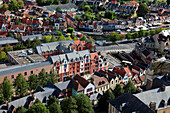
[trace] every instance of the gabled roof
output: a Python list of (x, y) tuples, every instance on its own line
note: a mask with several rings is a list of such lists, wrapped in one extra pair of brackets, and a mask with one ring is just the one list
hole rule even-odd
[(91, 59), (95, 59), (95, 57), (98, 57), (98, 54), (96, 53), (91, 53)]
[(98, 88), (109, 84), (108, 80), (104, 77), (100, 77), (95, 75), (92, 76), (92, 81), (96, 88)]
[(129, 75), (127, 76), (132, 76), (132, 74), (128, 67), (124, 67), (125, 72)]
[(118, 68), (114, 67), (114, 69), (112, 71), (119, 75), (121, 75), (123, 78), (125, 76), (126, 72), (122, 70), (121, 70)]
[(120, 96), (112, 100), (108, 101), (111, 105), (115, 107), (119, 112), (124, 113), (130, 113), (134, 112), (143, 113), (154, 113), (151, 109), (140, 100), (135, 96), (129, 93), (125, 93)]
[(82, 91), (85, 87), (86, 89), (86, 87), (89, 83), (87, 80), (82, 77), (78, 75), (77, 75), (73, 78), (72, 87), (77, 91)]
[(25, 26), (23, 25), (12, 25), (11, 28), (11, 30), (15, 30), (17, 28), (20, 30), (24, 30)]

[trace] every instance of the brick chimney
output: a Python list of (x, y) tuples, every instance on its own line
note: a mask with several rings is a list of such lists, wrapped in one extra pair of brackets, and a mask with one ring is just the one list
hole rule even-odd
[(156, 103), (155, 102), (151, 102), (149, 106), (151, 107), (149, 108), (155, 112), (156, 110)]
[(21, 43), (23, 41), (22, 37), (23, 39), (23, 33), (20, 33), (20, 39)]

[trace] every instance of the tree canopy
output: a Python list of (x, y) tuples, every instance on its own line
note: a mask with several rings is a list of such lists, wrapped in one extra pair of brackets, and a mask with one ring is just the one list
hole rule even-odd
[(130, 80), (123, 88), (124, 90), (124, 92), (128, 92), (132, 94), (136, 92), (136, 87), (134, 85)]
[(79, 113), (94, 113), (93, 106), (90, 101), (89, 97), (84, 94), (80, 93), (82, 94), (75, 95), (77, 96), (75, 97), (77, 102), (78, 110)]
[(48, 107), (50, 112), (51, 113), (63, 113), (61, 109), (59, 104), (55, 103), (53, 103)]
[(14, 81), (14, 86), (16, 89), (16, 94), (20, 94), (18, 95), (23, 96), (25, 94), (26, 94), (28, 88), (28, 84), (27, 84), (26, 80), (22, 74), (20, 73), (16, 78)]
[(26, 113), (27, 109), (22, 106), (18, 106), (20, 107), (17, 107), (16, 111), (13, 113)]
[(108, 102), (106, 101), (113, 99), (114, 99), (114, 97), (113, 93), (108, 90), (99, 98), (98, 103), (98, 108), (102, 111), (107, 111), (108, 109)]
[(10, 82), (7, 77), (5, 77), (2, 84), (2, 96), (3, 96), (5, 100), (9, 101), (9, 100), (11, 97), (13, 93), (12, 87), (13, 88), (12, 84)]
[(78, 107), (76, 103), (76, 100), (74, 98), (70, 97), (68, 97), (64, 98), (61, 102), (61, 106), (63, 113), (78, 113), (77, 108)]
[(45, 69), (42, 69), (41, 72), (40, 72), (38, 77), (39, 85), (44, 86), (46, 85), (49, 79), (48, 74), (46, 74)]
[(150, 10), (148, 6), (145, 4), (143, 3), (139, 5), (137, 12), (138, 17), (146, 17), (146, 14), (150, 12)]
[(123, 92), (124, 94), (124, 91), (120, 84), (117, 84), (114, 90), (113, 91), (113, 92), (115, 96), (116, 97), (120, 96)]
[(29, 90), (35, 90), (38, 86), (38, 79), (36, 75), (34, 74), (30, 76), (29, 75), (28, 82), (29, 86)]

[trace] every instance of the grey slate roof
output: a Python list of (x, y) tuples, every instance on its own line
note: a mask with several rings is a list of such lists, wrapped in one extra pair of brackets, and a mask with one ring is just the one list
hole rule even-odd
[(160, 91), (160, 88), (155, 88), (157, 89), (150, 90), (136, 94), (134, 95), (138, 98), (144, 103), (149, 106), (150, 102), (156, 102), (156, 109), (160, 108), (159, 107), (159, 105), (162, 99), (165, 101), (166, 104), (170, 97), (170, 86), (166, 86), (166, 87), (165, 91)]
[(71, 52), (73, 53), (68, 53), (66, 54), (67, 58), (68, 61), (71, 62), (75, 61), (78, 62), (79, 60), (79, 56), (77, 52)]
[(81, 51), (78, 51), (78, 53), (81, 58), (79, 59), (84, 60), (84, 56), (89, 55), (90, 57), (90, 53), (89, 50), (85, 50)]
[(41, 41), (42, 39), (42, 34), (38, 34), (36, 35), (32, 35), (24, 36), (23, 35), (22, 40), (25, 41), (29, 38), (31, 41), (37, 38), (35, 37), (38, 37)]
[(60, 7), (62, 9), (67, 9), (74, 8), (78, 7), (74, 4), (70, 3), (67, 4), (55, 5), (44, 6), (49, 10), (56, 10), (57, 7)]
[(3, 45), (7, 43), (12, 44), (18, 43), (18, 40), (14, 38), (10, 37), (8, 38), (0, 38), (0, 45)]
[(73, 81), (69, 80), (61, 83), (53, 84), (62, 91), (62, 90), (71, 88), (72, 86), (72, 82)]
[[(113, 105), (116, 109), (122, 113), (130, 113), (134, 112), (141, 113), (154, 113), (151, 109), (136, 97), (133, 95), (129, 93), (125, 93), (120, 96), (112, 100), (108, 101), (111, 105)], [(124, 106), (122, 105), (125, 104)]]
[(2, 69), (0, 69), (0, 76), (6, 75), (14, 73), (19, 72), (26, 70), (28, 70), (32, 69), (46, 66), (51, 65), (51, 63), (47, 61), (43, 62), (33, 63), (25, 65), (20, 65), (9, 67)]

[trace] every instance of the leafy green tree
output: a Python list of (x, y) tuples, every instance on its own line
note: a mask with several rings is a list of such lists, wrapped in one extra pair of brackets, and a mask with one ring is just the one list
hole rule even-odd
[(55, 103), (54, 103), (50, 105), (49, 108), (50, 113), (63, 113), (61, 109), (59, 104)]
[(56, 9), (56, 11), (61, 11), (61, 7), (58, 6)]
[(35, 49), (36, 49), (36, 45), (37, 46), (36, 42), (32, 42), (32, 48)]
[(155, 4), (158, 4), (158, 1), (157, 0), (153, 0), (154, 5)]
[(9, 44), (8, 42), (5, 46), (4, 50), (5, 52), (12, 51), (13, 51), (13, 49)]
[(16, 93), (18, 96), (18, 93), (21, 97), (22, 96), (27, 93), (28, 85), (25, 78), (24, 77), (21, 73), (16, 77), (16, 79), (14, 81), (14, 86), (16, 89)]
[(9, 59), (8, 58), (5, 52), (0, 49), (0, 62), (5, 62)]
[(8, 8), (8, 5), (5, 3), (4, 3), (1, 8), (5, 10), (9, 9)]
[(45, 69), (42, 69), (41, 72), (40, 72), (38, 77), (39, 85), (44, 86), (46, 85), (49, 79), (48, 74), (46, 74)]
[(131, 33), (128, 32), (126, 35), (126, 39), (131, 39), (132, 37)]
[(115, 12), (111, 11), (106, 11), (104, 17), (112, 20), (112, 19), (116, 18), (115, 15), (116, 15)]
[(133, 33), (132, 37), (133, 35), (133, 39), (140, 37), (139, 36), (138, 32), (134, 32), (136, 33)]
[(68, 97), (64, 98), (61, 102), (61, 105), (60, 103), (63, 113), (78, 113), (77, 108), (78, 107), (76, 103), (76, 100), (74, 98), (70, 97)]
[(52, 34), (50, 41), (51, 42), (55, 42), (56, 41), (56, 37), (53, 35)]
[(170, 4), (170, 0), (167, 0), (167, 4), (169, 5)]
[(109, 35), (109, 40), (113, 42), (114, 42), (121, 39), (119, 39), (119, 34), (115, 32), (113, 32), (113, 33)]
[(69, 27), (67, 30), (67, 33), (71, 33), (71, 35), (74, 31), (74, 28)]
[(90, 101), (89, 97), (83, 94), (77, 94), (79, 95), (75, 95), (77, 96), (75, 97), (77, 102), (78, 110), (79, 113), (94, 113), (93, 106)]
[(150, 32), (150, 34), (151, 36), (155, 34), (155, 30), (151, 29)]
[(81, 19), (80, 15), (75, 15), (75, 19), (78, 21), (82, 21), (82, 17)]
[(20, 9), (24, 7), (24, 2), (22, 0), (18, 0), (18, 4), (17, 2), (19, 9)]
[(29, 20), (33, 20), (33, 17), (30, 17)]
[(115, 96), (116, 97), (120, 96), (123, 92), (124, 94), (124, 91), (120, 84), (117, 84), (114, 90), (113, 91), (113, 92)]
[(20, 50), (25, 49), (27, 48), (23, 45), (24, 44), (19, 41), (16, 45), (15, 48), (15, 50)]
[(141, 3), (143, 4), (140, 4), (137, 11), (137, 15), (140, 17), (146, 17), (146, 14), (150, 12), (150, 11), (149, 7), (145, 4)]
[(107, 111), (108, 109), (108, 102), (106, 101), (113, 99), (114, 99), (114, 97), (113, 93), (108, 90), (99, 98), (98, 103), (98, 108), (102, 111)]
[(84, 10), (86, 5), (88, 5), (87, 2), (82, 2), (84, 3), (81, 3), (78, 9), (81, 11), (83, 11)]
[(65, 35), (60, 35), (62, 36), (59, 36), (57, 41), (62, 41), (66, 40), (64, 36)]
[(37, 102), (39, 103), (35, 103), (28, 109), (27, 113), (50, 113), (50, 111), (46, 108), (47, 107), (42, 104), (43, 103)]
[(37, 4), (41, 6), (45, 4), (46, 2), (46, 0), (36, 0)]
[(80, 41), (86, 41), (87, 39), (85, 35), (83, 35), (80, 39)]
[(85, 11), (89, 11), (90, 10), (90, 6), (89, 5), (85, 5), (84, 10)]
[(2, 96), (3, 96), (5, 100), (9, 101), (9, 100), (11, 97), (13, 93), (12, 87), (13, 88), (12, 84), (10, 82), (7, 77), (5, 77), (2, 84)]
[(124, 90), (124, 92), (128, 92), (132, 94), (136, 92), (136, 87), (134, 85), (130, 80), (123, 88)]
[(32, 41), (36, 43), (36, 45), (40, 45), (41, 43), (41, 42), (38, 36), (35, 37), (37, 38)]
[(30, 76), (29, 75), (28, 82), (29, 86), (29, 90), (35, 90), (38, 86), (38, 79), (36, 75), (34, 74)]
[(8, 9), (12, 11), (15, 10), (13, 11), (17, 11), (19, 8), (18, 2), (16, 0), (12, 0), (12, 1), (8, 3)]
[(54, 3), (55, 4), (59, 4), (59, 0), (54, 0), (53, 4)]
[(20, 25), (20, 23), (19, 19), (16, 19), (15, 21), (15, 25)]
[(149, 36), (150, 34), (149, 30), (148, 32), (147, 30), (145, 33), (145, 36)]
[(27, 48), (31, 48), (32, 47), (32, 43), (29, 37), (25, 42), (25, 44)]
[(64, 4), (70, 3), (70, 0), (62, 0), (61, 3)]
[(49, 76), (49, 81), (53, 83), (54, 84), (58, 82), (58, 79), (56, 75), (55, 70), (51, 70)]
[(22, 106), (18, 106), (20, 107), (17, 107), (16, 111), (13, 113), (26, 113), (27, 109)]
[(9, 32), (7, 35), (7, 37), (14, 37), (14, 35), (13, 34)]
[(54, 103), (57, 103), (58, 105), (59, 101), (55, 96), (50, 96), (48, 101), (47, 102), (47, 106), (49, 106)]

